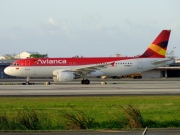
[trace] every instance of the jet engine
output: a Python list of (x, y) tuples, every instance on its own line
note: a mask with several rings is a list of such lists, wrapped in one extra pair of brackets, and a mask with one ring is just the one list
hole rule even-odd
[(67, 71), (60, 70), (56, 70), (54, 71), (53, 72), (53, 76), (54, 74), (53, 80), (56, 82), (60, 82), (73, 81), (75, 79), (80, 78), (80, 75), (76, 75), (75, 73)]

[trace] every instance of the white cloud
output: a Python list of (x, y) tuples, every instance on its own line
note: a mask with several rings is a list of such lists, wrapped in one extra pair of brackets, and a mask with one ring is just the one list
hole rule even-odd
[(71, 26), (68, 25), (68, 21), (64, 20), (62, 20), (59, 25), (59, 26), (64, 32), (69, 33), (69, 27)]
[(84, 15), (82, 18), (85, 23), (94, 23), (100, 21), (100, 16), (96, 14), (92, 15)]
[(56, 27), (57, 23), (56, 20), (52, 17), (51, 16), (48, 20), (48, 24), (53, 25), (55, 25)]
[(99, 30), (105, 28), (104, 24), (96, 24), (96, 29)]
[(72, 28), (69, 24), (67, 20), (65, 19), (59, 20), (53, 17), (49, 17), (46, 21), (45, 24), (44, 22), (41, 26), (40, 25), (41, 29), (39, 32), (40, 35), (44, 35), (44, 36), (48, 34), (53, 35), (61, 34), (61, 35), (63, 34), (71, 36), (70, 35), (70, 28)]

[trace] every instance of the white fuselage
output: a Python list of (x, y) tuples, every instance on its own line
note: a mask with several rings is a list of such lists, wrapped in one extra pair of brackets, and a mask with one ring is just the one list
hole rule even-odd
[[(164, 66), (167, 62), (162, 63), (158, 64), (154, 64), (152, 63), (153, 61), (164, 60), (168, 58), (138, 58), (136, 59), (132, 59), (116, 61), (115, 62), (113, 66), (112, 65), (108, 65), (104, 68), (99, 68), (98, 72), (99, 71), (100, 71), (104, 74), (101, 75), (108, 76), (114, 76), (125, 75), (134, 73), (141, 72), (149, 70), (158, 68), (160, 66)], [(5, 69), (5, 73), (9, 75), (15, 76), (26, 77), (53, 77), (53, 71), (58, 70), (70, 70), (83, 67), (86, 65), (78, 65), (74, 66), (16, 66), (10, 66)], [(169, 61), (168, 62), (168, 64), (172, 63), (175, 61), (173, 60)], [(95, 74), (94, 76), (96, 76)]]

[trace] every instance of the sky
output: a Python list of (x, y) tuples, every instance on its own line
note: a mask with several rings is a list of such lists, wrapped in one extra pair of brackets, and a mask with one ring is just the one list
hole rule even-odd
[(135, 56), (143, 53), (156, 37), (163, 29), (172, 29), (167, 51), (174, 51), (176, 56), (180, 58), (180, 5), (180, 0), (153, 0), (149, 1), (145, 0), (0, 0), (0, 56), (7, 54), (11, 54), (15, 53), (18, 54), (25, 51), (34, 51), (43, 54), (47, 53), (49, 57), (72, 57), (76, 55), (87, 57), (107, 57), (115, 56), (115, 54), (120, 54), (123, 56)]

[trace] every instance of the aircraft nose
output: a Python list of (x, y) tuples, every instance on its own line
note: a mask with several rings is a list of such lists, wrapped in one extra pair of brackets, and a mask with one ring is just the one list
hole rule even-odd
[(7, 67), (4, 69), (4, 73), (8, 75), (9, 75), (9, 67)]

